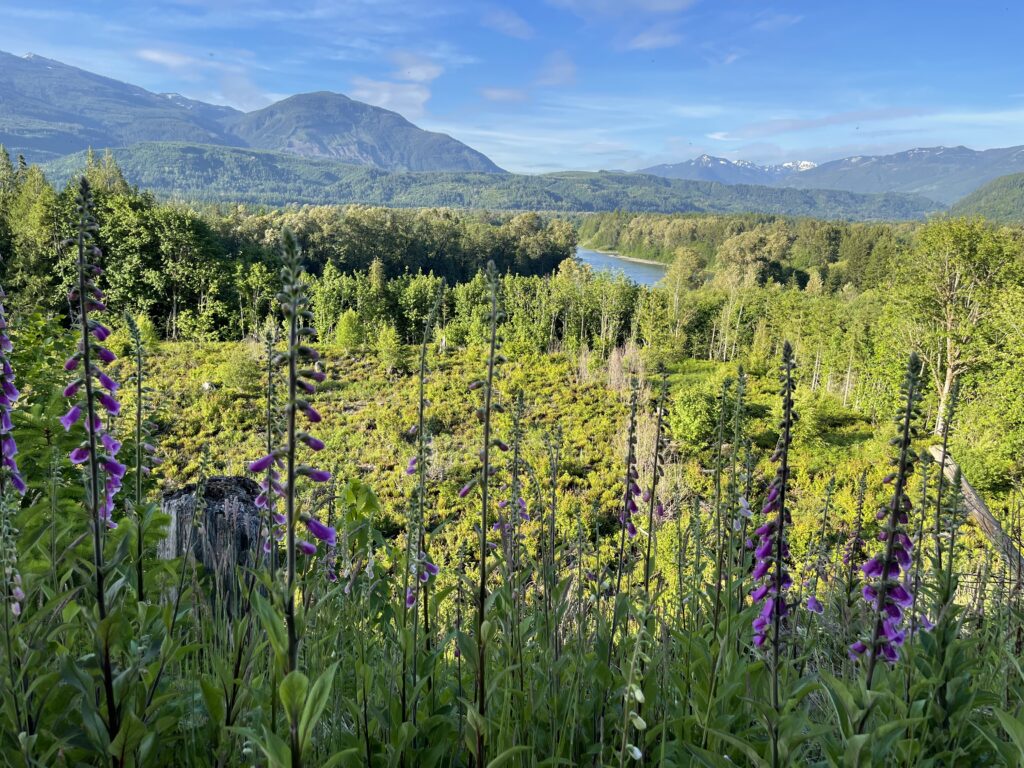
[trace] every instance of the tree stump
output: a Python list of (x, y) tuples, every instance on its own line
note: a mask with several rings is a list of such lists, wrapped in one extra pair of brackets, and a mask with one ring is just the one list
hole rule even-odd
[(212, 590), (227, 596), (234, 594), (236, 584), (235, 568), (255, 565), (258, 554), (262, 512), (254, 503), (259, 491), (257, 483), (246, 477), (213, 476), (202, 483), (187, 486), (164, 496), (161, 502), (162, 511), (170, 517), (167, 537), (158, 545), (157, 554), (160, 559), (169, 560), (189, 554), (196, 564), (200, 564), (213, 579)]

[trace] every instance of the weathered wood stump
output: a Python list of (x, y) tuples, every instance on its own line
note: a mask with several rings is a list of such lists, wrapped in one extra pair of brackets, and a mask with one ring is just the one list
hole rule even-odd
[(165, 560), (180, 557), (190, 550), (195, 562), (201, 565), (230, 591), (234, 585), (234, 571), (236, 566), (247, 566), (255, 563), (258, 550), (262, 511), (254, 504), (259, 491), (257, 483), (246, 477), (213, 476), (207, 479), (200, 490), (195, 483), (163, 496), (162, 511), (170, 517), (167, 536), (158, 546), (158, 557)]

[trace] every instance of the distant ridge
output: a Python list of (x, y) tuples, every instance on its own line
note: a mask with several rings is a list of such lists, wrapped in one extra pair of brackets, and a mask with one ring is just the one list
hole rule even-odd
[[(180, 143), (152, 142), (113, 151), (129, 182), (172, 198), (214, 202), (248, 202), (270, 205), (333, 203), (361, 203), (394, 206), (479, 208), (497, 210), (543, 210), (569, 212), (625, 210), (631, 211), (717, 213), (753, 212), (847, 220), (919, 219), (941, 208), (925, 198), (898, 195), (864, 195), (824, 190), (804, 190), (666, 179), (644, 174), (604, 172), (562, 172), (534, 176), (469, 172), (386, 172), (373, 167), (270, 151)], [(85, 166), (85, 152), (47, 163), (44, 169), (52, 180), (63, 183)]]
[(814, 168), (815, 164), (809, 161), (797, 161), (774, 165), (764, 166), (743, 160), (733, 161), (723, 158), (704, 154), (699, 157), (680, 163), (656, 165), (643, 169), (637, 172), (669, 178), (694, 180), (713, 181), (729, 184), (753, 184), (770, 185), (790, 176)]
[(742, 160), (736, 161), (705, 155), (686, 162), (654, 166), (639, 171), (669, 178), (712, 180), (727, 183), (753, 183), (807, 189), (829, 189), (871, 194), (893, 192), (923, 196), (948, 205), (970, 193), (992, 179), (1015, 172), (1024, 172), (1024, 146), (976, 151), (963, 146), (951, 147), (914, 148), (889, 155), (853, 156), (816, 165), (806, 161), (767, 166), (762, 166)]
[(1010, 224), (1024, 224), (1024, 172), (1000, 177), (988, 183), (961, 200), (951, 210), (952, 214), (970, 216), (979, 215), (996, 222)]
[(177, 94), (159, 94), (32, 54), (22, 57), (0, 51), (0, 144), (32, 161), (44, 162), (89, 148), (123, 147), (146, 141), (171, 141), (230, 147), (248, 147), (285, 152), (305, 157), (326, 157), (396, 171), (472, 171), (500, 174), (502, 170), (484, 155), (449, 136), (420, 129), (399, 114), (330, 92), (295, 95), (249, 114), (187, 98)]

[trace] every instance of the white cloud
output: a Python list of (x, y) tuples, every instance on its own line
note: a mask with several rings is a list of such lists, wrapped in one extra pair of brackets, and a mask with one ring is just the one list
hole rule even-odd
[(496, 102), (520, 102), (528, 99), (528, 94), (525, 89), (505, 88), (488, 88), (486, 87), (481, 89), (481, 94), (486, 100)]
[(768, 32), (777, 31), (796, 24), (800, 22), (804, 17), (800, 15), (768, 12), (761, 12), (752, 25), (752, 29)]
[(409, 119), (418, 118), (424, 114), (426, 102), (430, 99), (431, 93), (430, 89), (421, 83), (400, 83), (378, 80), (362, 77), (354, 77), (351, 82), (353, 87), (351, 97), (383, 108), (395, 111)]
[(522, 39), (528, 39), (534, 37), (534, 30), (526, 20), (513, 11), (501, 8), (493, 8), (486, 13), (481, 22), (484, 26), (511, 37)]
[(668, 109), (673, 114), (684, 118), (699, 119), (713, 117), (720, 115), (725, 111), (721, 106), (714, 104), (685, 104), (672, 106)]
[(396, 79), (415, 82), (431, 82), (444, 72), (444, 68), (431, 58), (408, 52), (397, 52), (392, 58), (397, 68), (393, 75)]
[(694, 4), (697, 0), (548, 0), (553, 5), (569, 9), (580, 15), (588, 18), (595, 14), (608, 15), (629, 15), (641, 12), (656, 14), (672, 14), (685, 10)]
[(556, 51), (547, 57), (541, 70), (536, 80), (537, 84), (543, 86), (561, 86), (574, 84), (576, 77), (576, 65), (565, 51)]
[(627, 42), (625, 47), (630, 50), (650, 50), (673, 47), (683, 40), (682, 36), (668, 27), (660, 25), (656, 25), (641, 32), (633, 37)]
[(153, 63), (172, 69), (178, 69), (195, 68), (204, 66), (204, 62), (194, 57), (174, 51), (148, 48), (136, 50), (136, 54), (138, 58), (148, 62)]

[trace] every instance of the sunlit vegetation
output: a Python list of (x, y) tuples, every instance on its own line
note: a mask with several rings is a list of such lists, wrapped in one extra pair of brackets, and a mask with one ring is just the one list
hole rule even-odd
[[(85, 182), (55, 191), (34, 168), (0, 165), (0, 240), (3, 287), (0, 504), (2, 745), (8, 764), (149, 766), (1018, 765), (1024, 755), (1020, 538), (1024, 432), (1022, 233), (977, 220), (943, 219), (919, 225), (853, 225), (762, 217), (595, 217), (580, 221), (579, 238), (670, 263), (664, 282), (650, 289), (570, 260), (578, 230), (562, 219), (379, 209), (192, 210), (131, 190), (110, 163), (95, 162)], [(213, 504), (203, 489), (229, 475), (252, 478), (258, 536), (189, 556), (213, 523), (178, 528), (186, 546), (165, 556), (170, 493)], [(929, 449), (960, 464), (946, 476)], [(994, 521), (977, 525), (979, 499)]]

